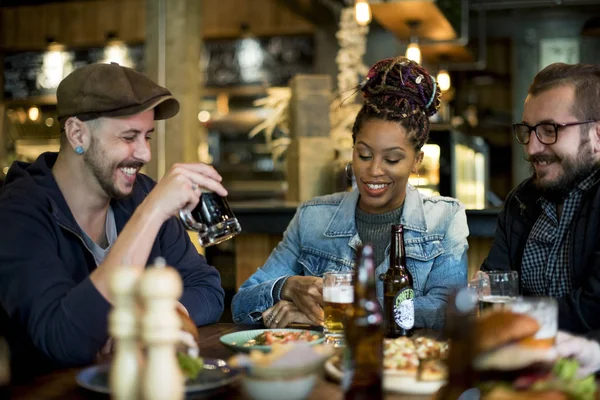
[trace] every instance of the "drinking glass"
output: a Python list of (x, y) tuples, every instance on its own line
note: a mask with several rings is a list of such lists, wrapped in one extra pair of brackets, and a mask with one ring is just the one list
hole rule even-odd
[(476, 291), (479, 304), (479, 314), (488, 309), (492, 309), (496, 310), (505, 308), (506, 304), (516, 300), (519, 294), (519, 280), (517, 271), (497, 271), (481, 272), (480, 270), (475, 279), (469, 282), (469, 286)]
[(558, 307), (556, 299), (548, 297), (520, 297), (505, 306), (512, 312), (525, 314), (535, 319), (541, 327), (534, 336), (533, 340), (544, 342), (549, 346), (553, 345), (558, 331)]
[(226, 198), (209, 191), (203, 191), (198, 204), (192, 211), (180, 210), (179, 214), (182, 222), (186, 229), (198, 232), (199, 242), (202, 247), (214, 245), (226, 241), (241, 232), (241, 227), (237, 219), (231, 209)]
[(352, 306), (354, 294), (353, 281), (353, 272), (350, 271), (346, 272), (326, 272), (323, 277), (323, 298), (325, 305), (324, 310), (325, 318), (324, 331), (326, 342), (336, 347), (340, 347), (344, 346), (344, 321), (346, 311)]

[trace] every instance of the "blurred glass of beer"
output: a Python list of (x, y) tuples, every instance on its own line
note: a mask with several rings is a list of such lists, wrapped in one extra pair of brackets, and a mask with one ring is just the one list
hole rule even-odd
[(323, 277), (323, 299), (325, 304), (324, 311), (325, 320), (324, 331), (326, 342), (336, 347), (340, 347), (344, 345), (344, 321), (346, 310), (352, 306), (353, 300), (353, 272), (348, 271), (346, 272), (326, 272)]
[(516, 300), (519, 294), (519, 280), (517, 271), (490, 271), (486, 273), (480, 273), (475, 284), (479, 303), (479, 315), (489, 309), (499, 310), (506, 308), (506, 305)]
[(551, 347), (554, 343), (558, 330), (558, 304), (556, 299), (548, 297), (518, 297), (504, 307), (512, 312), (525, 314), (535, 319), (541, 327), (532, 338), (527, 339), (530, 345), (534, 345)]

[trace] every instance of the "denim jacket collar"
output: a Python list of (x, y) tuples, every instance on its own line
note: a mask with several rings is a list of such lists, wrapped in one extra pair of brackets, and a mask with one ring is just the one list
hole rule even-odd
[[(348, 244), (354, 248), (361, 243), (357, 232), (355, 220), (355, 211), (359, 197), (359, 190), (353, 190), (349, 195), (343, 198), (324, 232), (324, 236), (329, 237), (353, 237)], [(422, 233), (427, 232), (427, 225), (422, 201), (419, 192), (410, 185), (407, 186), (405, 201), (400, 223), (404, 225), (406, 229)]]

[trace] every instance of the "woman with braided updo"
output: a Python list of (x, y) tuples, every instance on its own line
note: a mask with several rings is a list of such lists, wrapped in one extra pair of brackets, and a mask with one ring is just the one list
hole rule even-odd
[[(356, 248), (362, 243), (373, 244), (378, 276), (388, 269), (391, 224), (404, 224), (407, 266), (413, 277), (414, 293), (415, 327), (442, 328), (448, 293), (454, 288), (466, 285), (467, 268), (466, 259), (468, 229), (464, 207), (455, 199), (444, 197), (425, 197), (407, 183), (410, 173), (416, 173), (423, 158), (422, 147), (429, 137), (429, 116), (435, 114), (439, 106), (440, 91), (434, 78), (420, 65), (403, 57), (379, 61), (371, 68), (360, 88), (364, 98), (364, 104), (357, 116), (353, 129), (353, 148), (352, 169), (356, 180), (357, 190), (318, 197), (300, 205), (282, 240), (263, 266), (241, 286), (231, 303), (235, 323), (263, 322), (268, 328), (281, 328), (293, 323), (323, 324), (322, 276), (326, 271), (353, 270)], [(383, 282), (377, 282), (378, 300), (383, 303)]]

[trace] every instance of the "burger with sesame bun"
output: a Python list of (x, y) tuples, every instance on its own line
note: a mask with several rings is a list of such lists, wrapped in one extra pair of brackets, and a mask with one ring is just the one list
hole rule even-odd
[(473, 367), (478, 377), (478, 387), (482, 393), (481, 400), (517, 400), (521, 399), (560, 400), (581, 400), (594, 399), (596, 388), (593, 375), (582, 380), (575, 377), (578, 367), (577, 361), (566, 359), (559, 359), (552, 339), (540, 339), (535, 337), (541, 327), (536, 320), (528, 315), (504, 311), (495, 311), (484, 315), (476, 322)]

